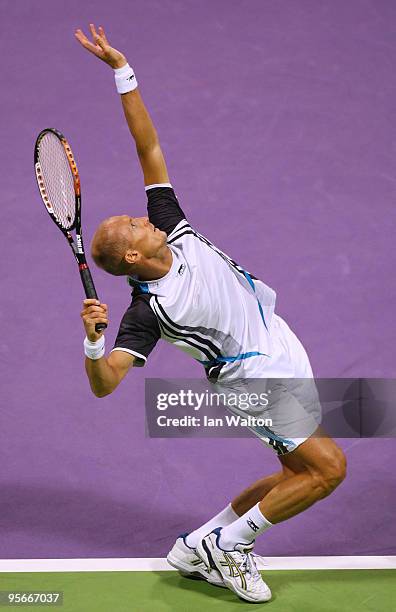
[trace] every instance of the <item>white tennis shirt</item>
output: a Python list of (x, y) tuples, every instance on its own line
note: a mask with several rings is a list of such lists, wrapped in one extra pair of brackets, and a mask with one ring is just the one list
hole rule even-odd
[(160, 338), (172, 344), (201, 363), (211, 379), (219, 379), (259, 377), (263, 364), (271, 354), (271, 337), (269, 332), (277, 294), (272, 289), (251, 275), (189, 225), (170, 184), (146, 186), (149, 219), (158, 228), (166, 232), (173, 259), (169, 272), (161, 279), (143, 282), (133, 278), (128, 279), (133, 288), (132, 301), (121, 322), (114, 349), (128, 352), (137, 358), (135, 365), (144, 365), (150, 353)]

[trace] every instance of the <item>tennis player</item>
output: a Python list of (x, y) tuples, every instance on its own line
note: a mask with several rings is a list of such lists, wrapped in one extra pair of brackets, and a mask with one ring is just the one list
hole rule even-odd
[[(108, 321), (108, 306), (93, 300), (85, 300), (81, 314), (86, 334), (85, 342), (86, 370), (92, 391), (99, 398), (113, 392), (131, 368), (143, 366), (161, 337), (203, 364), (209, 379), (216, 384), (223, 385), (243, 380), (262, 378), (312, 379), (313, 374), (308, 357), (301, 343), (285, 322), (274, 313), (275, 292), (243, 269), (189, 225), (171, 185), (157, 134), (140, 94), (135, 74), (123, 54), (110, 46), (103, 29), (90, 24), (92, 41), (79, 29), (74, 34), (82, 46), (113, 69), (117, 89), (143, 172), (148, 204), (148, 217), (134, 217), (126, 214), (108, 218), (99, 225), (91, 245), (92, 258), (99, 267), (113, 275), (127, 277), (133, 288), (133, 298), (122, 319), (114, 347), (106, 357), (104, 334), (95, 332), (95, 323)], [(309, 414), (304, 425), (305, 436), (291, 436), (261, 428), (256, 434), (278, 454), (280, 470), (253, 483), (215, 516), (194, 531), (179, 537), (168, 556), (168, 561), (184, 575), (203, 578), (215, 585), (228, 587), (243, 599), (254, 603), (270, 600), (271, 593), (258, 571), (251, 553), (255, 539), (273, 526), (294, 516), (330, 494), (345, 477), (345, 456), (332, 439), (317, 436), (318, 423)]]

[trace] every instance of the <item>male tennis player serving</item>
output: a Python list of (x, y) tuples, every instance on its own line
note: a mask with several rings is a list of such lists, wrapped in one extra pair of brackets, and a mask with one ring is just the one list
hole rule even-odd
[[(92, 43), (80, 29), (74, 34), (82, 46), (114, 69), (116, 84), (130, 131), (136, 143), (137, 153), (143, 172), (148, 202), (148, 217), (114, 216), (103, 221), (95, 233), (92, 244), (92, 257), (97, 265), (113, 275), (128, 276), (133, 289), (133, 299), (122, 320), (113, 350), (105, 358), (104, 335), (95, 331), (95, 323), (107, 323), (107, 305), (85, 299), (82, 314), (86, 335), (85, 343), (86, 370), (93, 393), (100, 398), (114, 391), (131, 367), (143, 366), (161, 337), (203, 364), (210, 379), (220, 384), (247, 379), (280, 377), (294, 379), (312, 378), (311, 366), (303, 346), (284, 321), (274, 313), (275, 292), (245, 271), (189, 225), (174, 193), (155, 129), (141, 97), (135, 76), (122, 53), (111, 47), (102, 28), (97, 29), (91, 24)], [(270, 599), (271, 593), (256, 568), (251, 552), (255, 539), (273, 525), (296, 515), (331, 493), (345, 477), (345, 456), (330, 438), (313, 436), (318, 425), (307, 417), (311, 428), (303, 438), (263, 429), (255, 433), (277, 452), (281, 464), (279, 472), (259, 480), (246, 489), (223, 510), (194, 532), (179, 537), (168, 556), (168, 561), (185, 575), (199, 576), (216, 585), (225, 586), (247, 601), (262, 602)]]

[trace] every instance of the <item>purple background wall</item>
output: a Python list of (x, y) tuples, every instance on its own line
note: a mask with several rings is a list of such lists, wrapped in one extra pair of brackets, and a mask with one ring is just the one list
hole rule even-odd
[[(90, 394), (82, 363), (81, 289), (67, 245), (50, 222), (40, 202), (33, 175), (32, 150), (35, 137), (41, 128), (54, 125), (65, 132), (75, 151), (82, 178), (86, 242), (102, 217), (129, 211), (144, 215), (145, 199), (140, 172), (108, 68), (77, 46), (72, 31), (93, 21), (106, 27), (112, 43), (124, 51), (136, 70), (142, 92), (158, 128), (174, 186), (193, 225), (278, 291), (278, 311), (305, 341), (317, 376), (395, 376), (394, 276), (395, 42), (396, 4), (390, 0), (276, 0), (208, 1), (174, 0), (31, 2), (1, 0), (2, 114), (2, 277), (1, 324), (0, 557), (163, 556), (179, 532), (192, 528), (228, 503), (229, 498), (251, 481), (276, 467), (277, 460), (255, 440), (148, 440), (144, 433), (143, 390), (145, 376), (200, 376), (202, 369), (168, 346), (161, 344), (144, 370), (134, 371), (112, 396), (99, 401)], [(395, 528), (390, 512), (396, 501), (392, 485), (395, 444), (394, 440), (343, 440), (349, 463), (349, 477), (339, 490), (311, 510), (271, 530), (259, 543), (258, 552), (277, 555), (346, 554), (384, 554), (394, 552)], [(130, 296), (123, 280), (95, 274), (101, 297), (110, 304), (111, 323), (106, 340), (110, 346)]]

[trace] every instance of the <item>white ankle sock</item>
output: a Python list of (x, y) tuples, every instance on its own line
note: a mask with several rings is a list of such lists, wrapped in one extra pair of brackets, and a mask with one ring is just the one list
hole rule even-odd
[(222, 548), (229, 551), (234, 550), (235, 545), (239, 543), (245, 544), (249, 544), (259, 535), (260, 535), (273, 525), (264, 517), (259, 508), (259, 502), (256, 505), (243, 515), (232, 523), (222, 529), (220, 536), (219, 543)]
[(224, 527), (239, 519), (239, 517), (232, 508), (231, 504), (230, 504), (214, 517), (197, 529), (189, 534), (186, 538), (187, 545), (193, 548), (196, 548), (200, 540), (214, 529), (217, 527)]

